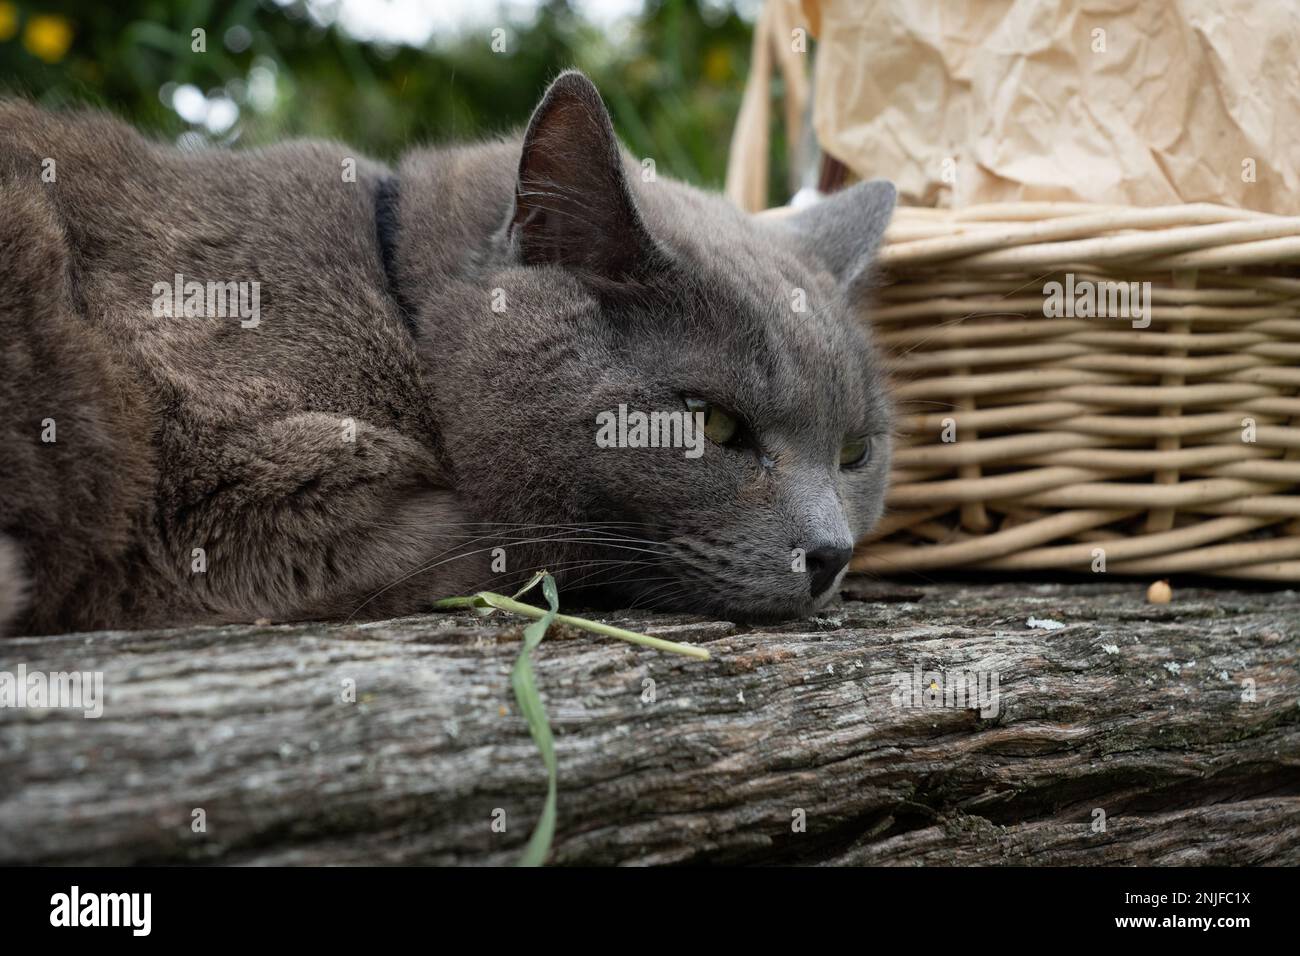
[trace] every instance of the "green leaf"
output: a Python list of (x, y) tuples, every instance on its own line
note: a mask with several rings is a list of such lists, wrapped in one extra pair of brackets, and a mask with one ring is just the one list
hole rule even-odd
[[(552, 735), (545, 709), (536, 687), (530, 653), (539, 645), (551, 625), (557, 621), (577, 628), (665, 651), (706, 660), (711, 656), (706, 649), (664, 640), (593, 621), (558, 613), (558, 591), (553, 577), (547, 571), (540, 571), (521, 589), (511, 597), (485, 591), (471, 595), (445, 598), (434, 602), (434, 608), (446, 610), (502, 610), (534, 619), (525, 629), (523, 644), (512, 671), (511, 680), (517, 703), (547, 769), (548, 779), (547, 794), (541, 814), (518, 865), (523, 866), (539, 866), (544, 862), (552, 843), (556, 820), (557, 788), (557, 766)], [(549, 607), (547, 611), (517, 600), (540, 582)]]
[(558, 612), (558, 595), (553, 577), (548, 573), (542, 577), (542, 588), (550, 609), (544, 616), (533, 621), (525, 628), (523, 643), (512, 672), (511, 681), (519, 708), (526, 719), (533, 739), (541, 754), (548, 774), (547, 793), (541, 814), (518, 865), (523, 866), (538, 866), (543, 863), (551, 845), (555, 829), (557, 792), (557, 768), (553, 739), (546, 712), (536, 687), (531, 661), (531, 651), (539, 645)]

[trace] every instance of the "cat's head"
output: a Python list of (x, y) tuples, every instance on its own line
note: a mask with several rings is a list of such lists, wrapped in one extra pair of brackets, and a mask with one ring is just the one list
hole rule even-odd
[(788, 617), (809, 613), (833, 593), (855, 545), (881, 514), (890, 462), (891, 415), (879, 367), (858, 309), (869, 282), (871, 259), (894, 208), (895, 188), (881, 181), (860, 184), (783, 220), (754, 218), (719, 197), (668, 179), (621, 151), (599, 94), (584, 75), (569, 71), (555, 81), (536, 110), (522, 142), (513, 201), (475, 281), (463, 283), (440, 302), (430, 335), (444, 398), (443, 435), (461, 494), (479, 521), (496, 522), (511, 572), (543, 565), (558, 573), (562, 589), (600, 585), (576, 597), (746, 618)]

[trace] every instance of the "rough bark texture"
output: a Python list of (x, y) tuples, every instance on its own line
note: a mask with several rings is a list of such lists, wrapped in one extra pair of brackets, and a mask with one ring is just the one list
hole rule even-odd
[[(559, 819), (553, 863), (1300, 863), (1300, 595), (1292, 591), (1179, 590), (1169, 605), (1149, 605), (1136, 584), (946, 584), (910, 586), (858, 583), (856, 599), (813, 619), (760, 629), (682, 617), (627, 612), (604, 620), (709, 647), (711, 661), (687, 660), (560, 628), (535, 653), (537, 676), (557, 738)], [(373, 624), (253, 626), (12, 639), (0, 645), (0, 671), (104, 670), (107, 708), (98, 721), (68, 711), (0, 710), (0, 862), (513, 863), (539, 812), (546, 775), (508, 684), (520, 629), (499, 616), (431, 615)], [(894, 680), (923, 671), (978, 671), (999, 676), (996, 717), (963, 707), (900, 707)], [(1030, 616), (1063, 622), (1062, 629), (1030, 628)], [(196, 807), (206, 814), (206, 833), (190, 826)], [(496, 809), (505, 810), (505, 833), (491, 828)], [(348, 680), (356, 682), (356, 703), (343, 701)]]

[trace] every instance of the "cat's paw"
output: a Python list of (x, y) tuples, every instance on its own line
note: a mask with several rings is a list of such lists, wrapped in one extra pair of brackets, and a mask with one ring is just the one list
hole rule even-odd
[(360, 483), (375, 481), (392, 482), (406, 480), (436, 484), (440, 474), (429, 450), (416, 440), (391, 429), (375, 426), (361, 419), (309, 411), (264, 424), (247, 442), (238, 443), (231, 457), (240, 459), (244, 474), (239, 478), (251, 488), (271, 494), (329, 494)]

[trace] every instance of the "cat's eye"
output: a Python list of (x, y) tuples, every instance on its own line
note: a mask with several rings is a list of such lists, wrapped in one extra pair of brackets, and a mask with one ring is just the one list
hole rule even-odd
[(839, 453), (839, 466), (844, 469), (853, 469), (862, 467), (870, 461), (872, 452), (872, 441), (870, 436), (848, 439), (842, 446)]
[(725, 445), (737, 438), (740, 431), (740, 424), (734, 416), (712, 403), (696, 398), (686, 398), (685, 403), (691, 414), (699, 413), (703, 414), (704, 431), (707, 438), (719, 445)]

